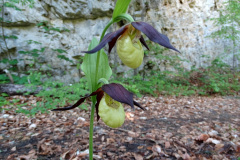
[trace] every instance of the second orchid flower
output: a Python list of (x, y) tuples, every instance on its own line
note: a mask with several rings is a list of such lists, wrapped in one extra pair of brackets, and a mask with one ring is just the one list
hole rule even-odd
[(145, 34), (150, 40), (159, 44), (160, 45), (165, 47), (176, 51), (179, 52), (177, 49), (172, 46), (167, 36), (158, 32), (157, 30), (147, 23), (143, 22), (133, 22), (116, 31), (106, 34), (98, 46), (97, 46), (93, 49), (89, 51), (83, 51), (83, 53), (86, 53), (91, 54), (96, 52), (103, 48), (108, 42), (109, 46), (108, 52), (110, 53), (112, 49), (116, 43), (117, 41), (117, 51), (118, 55), (122, 61), (125, 65), (131, 68), (135, 68), (139, 67), (142, 63), (144, 55), (142, 44), (149, 50), (149, 48), (146, 43), (142, 35), (141, 36), (141, 32)]

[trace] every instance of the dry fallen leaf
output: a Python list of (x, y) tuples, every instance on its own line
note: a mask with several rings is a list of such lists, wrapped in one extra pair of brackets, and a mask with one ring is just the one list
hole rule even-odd
[(154, 152), (157, 152), (158, 154), (162, 153), (162, 150), (160, 146), (158, 145), (154, 145), (152, 148), (153, 153)]
[(212, 138), (208, 138), (206, 142), (208, 143), (212, 143), (215, 144), (215, 145), (220, 143), (220, 141)]
[(210, 136), (206, 134), (202, 134), (196, 138), (196, 140), (201, 141), (206, 141), (209, 137)]
[(27, 160), (36, 159), (37, 158), (36, 153), (37, 152), (33, 149), (34, 150), (29, 151), (28, 155), (23, 155), (19, 156), (19, 159), (23, 160)]
[(138, 160), (143, 160), (143, 156), (142, 156), (139, 154), (133, 153), (135, 154), (133, 154), (135, 159)]
[[(133, 112), (129, 112), (129, 117), (133, 121), (126, 120), (126, 122), (121, 128), (113, 129), (105, 126), (101, 121), (94, 121), (94, 150), (98, 152), (94, 159), (162, 159), (167, 159), (167, 157), (174, 159), (197, 159), (197, 157), (204, 160), (209, 159), (222, 160), (225, 159), (237, 159), (240, 152), (239, 127), (240, 100), (233, 97), (227, 98), (218, 96), (214, 97), (198, 97), (200, 96), (186, 97), (163, 96), (157, 98), (145, 96), (137, 100), (147, 111), (142, 111), (137, 109)], [(90, 110), (84, 111), (77, 108), (73, 110), (59, 113), (53, 112), (46, 114), (37, 113), (35, 117), (28, 117), (22, 114), (16, 113), (16, 107), (10, 106), (3, 106), (4, 112), (0, 114), (0, 151), (0, 159), (17, 159), (21, 156), (31, 156), (28, 151), (34, 148), (36, 153), (34, 159), (49, 159), (49, 157), (53, 157), (57, 159), (67, 159), (72, 160), (87, 159), (88, 155), (84, 152), (88, 147), (89, 120)], [(36, 103), (38, 98), (33, 96), (28, 97), (22, 96), (17, 96), (13, 98), (18, 98), (25, 103), (32, 102)], [(213, 155), (209, 158), (209, 154), (206, 154), (207, 151), (219, 155)], [(26, 105), (24, 109), (32, 109), (31, 105)], [(31, 124), (36, 124), (36, 128), (33, 127), (29, 128)], [(15, 146), (21, 146), (21, 149), (15, 148)]]
[(170, 142), (165, 142), (165, 147), (166, 149), (170, 148), (171, 144), (170, 146)]

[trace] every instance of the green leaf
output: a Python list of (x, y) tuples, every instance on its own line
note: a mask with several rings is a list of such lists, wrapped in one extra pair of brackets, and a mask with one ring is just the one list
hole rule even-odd
[[(112, 71), (109, 65), (108, 61), (108, 57), (104, 51), (102, 50), (101, 49), (100, 53), (89, 54), (85, 54), (81, 68), (85, 74), (87, 79), (89, 88), (92, 93), (94, 91), (102, 85), (100, 84), (98, 84), (98, 80), (101, 78), (109, 79), (112, 73)], [(90, 44), (88, 50), (90, 50), (96, 47), (98, 44), (99, 43), (97, 39), (95, 38), (94, 37)], [(96, 68), (98, 54), (100, 54), (99, 57), (99, 63), (97, 67)]]
[(128, 7), (130, 2), (132, 1), (130, 0), (117, 0), (115, 8), (113, 14), (112, 18), (114, 19), (115, 18), (119, 15), (123, 13), (126, 13)]
[(57, 52), (60, 53), (67, 53), (67, 51), (62, 49), (52, 49), (52, 50)]
[(6, 97), (10, 96), (9, 95), (5, 93), (1, 93), (1, 96)]
[(73, 61), (69, 59), (69, 58), (64, 55), (57, 55), (58, 58), (61, 59), (68, 61), (73, 63)]
[(11, 65), (15, 65), (19, 62), (18, 61), (17, 59), (12, 59), (14, 60), (10, 60), (9, 63)]

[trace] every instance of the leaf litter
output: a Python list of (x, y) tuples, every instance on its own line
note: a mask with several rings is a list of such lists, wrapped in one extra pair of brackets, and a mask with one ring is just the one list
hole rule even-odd
[[(214, 159), (212, 160), (226, 159), (237, 160), (240, 156), (240, 99), (233, 97), (163, 97), (153, 97), (145, 96), (137, 100), (147, 110), (143, 111), (139, 109), (132, 111), (129, 107), (125, 106), (126, 112), (126, 119), (124, 125), (117, 129), (112, 129), (108, 127), (101, 121), (94, 121), (94, 159), (107, 159), (105, 160), (118, 159), (129, 160), (134, 159), (139, 160), (148, 159), (155, 160), (159, 159), (168, 160), (178, 159), (189, 160), (203, 160)], [(51, 112), (48, 114), (38, 114), (34, 117), (29, 117), (20, 113), (16, 113), (16, 106), (11, 105), (1, 107), (4, 109), (0, 115), (0, 159), (4, 159), (8, 160), (17, 159), (25, 160), (32, 159), (67, 159), (71, 160), (88, 159), (88, 140), (90, 111), (82, 110), (78, 108), (64, 112)], [(20, 99), (19, 103), (26, 103), (25, 108), (31, 108), (31, 105), (42, 99), (32, 96), (15, 96), (10, 98)]]

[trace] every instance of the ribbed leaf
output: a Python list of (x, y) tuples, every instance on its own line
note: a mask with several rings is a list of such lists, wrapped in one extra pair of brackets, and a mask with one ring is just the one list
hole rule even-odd
[(117, 16), (121, 14), (126, 12), (130, 2), (132, 1), (130, 0), (117, 0), (113, 14), (112, 19), (116, 18)]
[[(97, 67), (96, 68), (97, 62), (97, 53), (93, 54), (85, 54), (84, 59), (83, 57), (83, 62), (81, 66), (82, 71), (84, 72), (87, 79), (90, 92), (92, 92), (97, 91), (95, 90), (101, 86), (97, 84), (97, 83), (100, 78), (104, 78), (108, 80), (110, 77), (112, 73), (112, 71), (110, 67), (108, 62), (108, 58), (106, 54), (102, 49), (100, 52), (99, 61), (99, 63)], [(94, 37), (90, 44), (88, 50), (91, 50), (96, 47), (99, 43), (97, 39), (95, 38)]]

